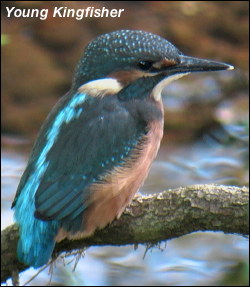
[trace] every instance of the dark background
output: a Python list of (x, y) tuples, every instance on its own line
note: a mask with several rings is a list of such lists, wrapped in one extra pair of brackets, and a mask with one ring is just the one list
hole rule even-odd
[[(7, 133), (31, 136), (35, 136), (41, 124), (53, 105), (70, 88), (74, 67), (81, 56), (85, 45), (97, 35), (119, 29), (140, 29), (155, 33), (166, 38), (185, 53), (193, 56), (220, 60), (234, 65), (244, 74), (237, 82), (235, 78), (229, 87), (228, 96), (232, 96), (232, 92), (242, 92), (242, 86), (248, 71), (248, 1), (107, 1), (16, 1), (1, 1), (2, 21), (2, 32), (5, 36), (6, 42), (2, 49), (2, 132)], [(6, 5), (10, 7), (23, 8), (49, 8), (53, 12), (53, 6), (60, 6), (77, 9), (91, 7), (101, 8), (104, 6), (110, 9), (125, 9), (120, 18), (88, 18), (78, 21), (73, 18), (53, 18), (51, 12), (46, 20), (41, 20), (37, 18), (6, 18)], [(207, 116), (212, 120), (211, 112), (208, 108), (199, 106), (200, 114)], [(177, 114), (182, 125), (187, 121), (187, 114), (181, 115)], [(204, 121), (204, 126), (208, 126), (212, 123), (198, 117), (197, 121)], [(167, 119), (170, 126), (172, 117), (176, 118), (175, 114)], [(192, 113), (189, 107), (188, 115)], [(193, 108), (196, 113), (194, 104)], [(204, 109), (203, 113), (200, 109)]]

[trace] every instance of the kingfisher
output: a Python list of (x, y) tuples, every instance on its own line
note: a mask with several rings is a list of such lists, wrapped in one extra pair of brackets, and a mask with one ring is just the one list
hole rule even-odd
[(92, 235), (96, 229), (101, 229), (120, 216), (144, 182), (148, 174), (152, 162), (157, 154), (163, 134), (163, 105), (161, 97), (161, 90), (174, 80), (193, 72), (231, 70), (233, 66), (219, 62), (186, 56), (164, 38), (148, 32), (137, 30), (119, 30), (99, 36), (88, 44), (84, 51), (83, 56), (77, 65), (70, 90), (54, 107), (43, 124), (33, 148), (26, 168), (21, 178), (13, 204), (15, 221), (19, 227), (19, 239), (17, 249), (18, 259), (27, 265), (36, 268), (48, 263), (56, 243), (66, 238), (74, 240)]

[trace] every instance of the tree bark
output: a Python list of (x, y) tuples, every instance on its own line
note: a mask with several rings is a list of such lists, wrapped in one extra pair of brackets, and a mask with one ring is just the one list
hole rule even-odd
[[(57, 244), (53, 254), (55, 257), (63, 252), (95, 245), (119, 245), (145, 243), (155, 244), (160, 241), (170, 239), (196, 231), (222, 231), (226, 233), (235, 233), (246, 236), (249, 232), (248, 217), (248, 205), (249, 189), (246, 187), (222, 186), (212, 185), (196, 185), (170, 190), (147, 196), (138, 195), (126, 209), (120, 218), (115, 221), (102, 230), (96, 231), (94, 235), (88, 238), (73, 241), (65, 240)], [(18, 238), (18, 228), (15, 224), (2, 231), (1, 240), (1, 282), (5, 281), (19, 272), (23, 271), (29, 267), (19, 262), (16, 257), (16, 249)]]

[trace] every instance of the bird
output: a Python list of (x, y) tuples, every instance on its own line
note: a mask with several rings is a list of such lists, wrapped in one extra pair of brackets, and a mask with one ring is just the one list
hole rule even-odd
[(17, 258), (24, 264), (37, 268), (47, 264), (51, 257), (56, 243), (66, 238), (73, 240), (90, 236), (98, 229), (102, 229), (121, 215), (145, 181), (153, 161), (157, 154), (163, 134), (164, 120), (164, 112), (161, 94), (162, 89), (173, 81), (194, 72), (232, 70), (233, 66), (220, 62), (187, 56), (164, 38), (149, 32), (138, 30), (118, 30), (98, 36), (87, 45), (76, 68), (70, 90), (61, 98), (48, 115), (41, 128), (32, 150), (25, 170), (20, 180), (12, 206), (15, 220), (19, 228), (19, 239), (17, 247)]

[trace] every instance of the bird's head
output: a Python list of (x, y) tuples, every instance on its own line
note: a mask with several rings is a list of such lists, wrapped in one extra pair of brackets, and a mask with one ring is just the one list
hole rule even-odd
[(205, 71), (211, 71), (232, 69), (234, 67), (220, 62), (213, 61), (196, 58), (183, 55), (175, 46), (160, 36), (148, 32), (137, 30), (121, 30), (102, 35), (90, 42), (86, 48), (84, 54), (77, 67), (73, 85), (77, 88), (90, 81), (105, 79), (115, 79), (124, 87), (141, 78), (149, 77), (157, 79), (153, 82), (161, 81), (164, 77), (169, 82), (184, 75), (192, 72)]

